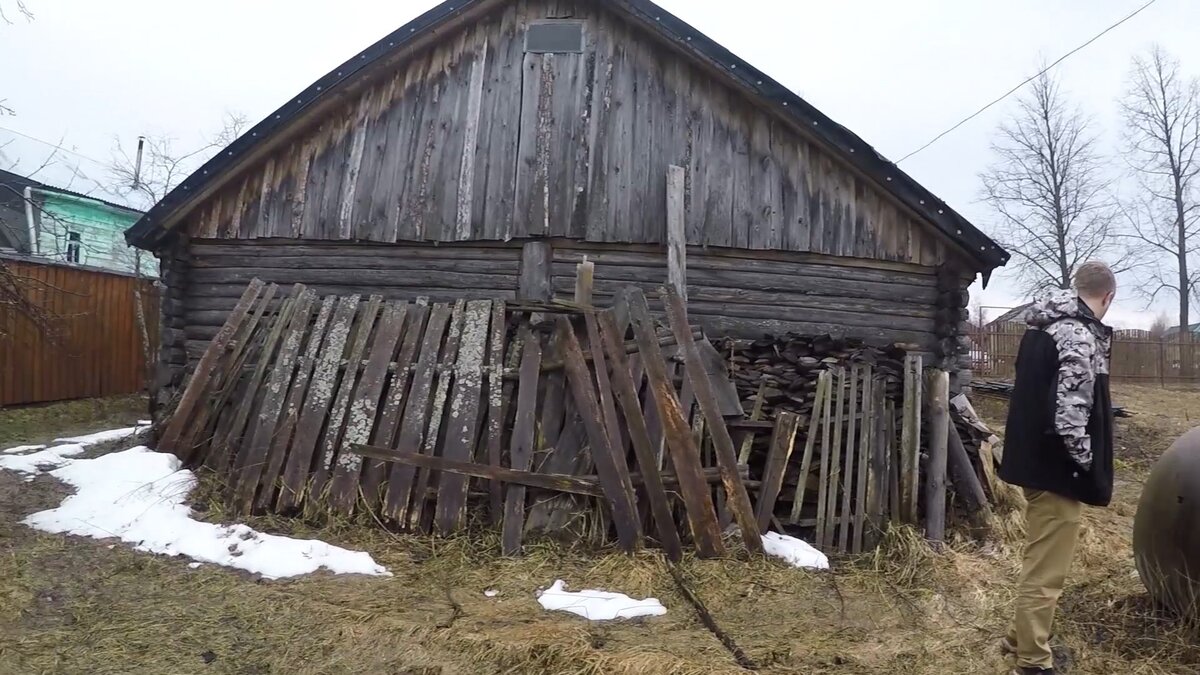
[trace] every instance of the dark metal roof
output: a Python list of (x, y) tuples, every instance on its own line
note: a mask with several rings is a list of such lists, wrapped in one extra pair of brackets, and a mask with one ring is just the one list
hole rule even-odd
[[(600, 4), (629, 16), (696, 59), (716, 67), (729, 78), (805, 128), (818, 139), (840, 153), (842, 159), (879, 183), (881, 187), (957, 243), (977, 263), (986, 280), (992, 270), (1008, 262), (1009, 253), (861, 139), (774, 80), (650, 0), (595, 0)], [(447, 0), (375, 43), (317, 81), (228, 146), (170, 192), (125, 233), (129, 244), (152, 249), (167, 235), (161, 225), (192, 197), (248, 152), (286, 126), (301, 113), (329, 95), (366, 68), (405, 47), (414, 40), (464, 12), (496, 0)]]

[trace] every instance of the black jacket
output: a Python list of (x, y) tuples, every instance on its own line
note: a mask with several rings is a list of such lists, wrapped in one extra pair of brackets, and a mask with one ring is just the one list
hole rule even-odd
[(1113, 488), (1113, 419), (1108, 369), (1111, 345), (1111, 330), (1104, 326), (1073, 293), (1059, 291), (1036, 302), (1027, 320), (1030, 325), (1022, 340), (1017, 358), (1015, 387), (1011, 399), (999, 476), (1009, 483), (1028, 488), (1049, 491), (1090, 505), (1107, 506), (1111, 500)]

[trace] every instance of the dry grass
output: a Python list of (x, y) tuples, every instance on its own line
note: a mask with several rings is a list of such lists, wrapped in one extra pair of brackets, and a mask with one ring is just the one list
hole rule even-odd
[[(495, 534), (485, 531), (449, 540), (397, 536), (360, 522), (307, 523), (281, 518), (252, 518), (254, 527), (367, 550), (396, 574), (392, 579), (316, 576), (270, 583), (208, 565), (191, 571), (183, 561), (135, 553), (125, 547), (39, 534), (17, 524), (21, 515), (56, 502), (63, 488), (44, 478), (25, 485), (0, 472), (0, 636), (0, 672), (179, 673), (739, 673), (733, 658), (697, 620), (657, 555), (647, 552), (631, 557), (546, 542), (533, 544), (523, 559), (502, 559)], [(683, 572), (716, 619), (765, 673), (1003, 673), (996, 642), (1005, 629), (1019, 560), (1020, 512), (1015, 504), (998, 512), (998, 540), (981, 543), (956, 535), (944, 552), (934, 553), (911, 528), (892, 528), (876, 553), (836, 561), (834, 574), (797, 571), (767, 560), (684, 561)], [(1118, 391), (1119, 402), (1163, 412), (1121, 421), (1123, 458), (1116, 501), (1110, 510), (1089, 510), (1078, 562), (1062, 604), (1059, 627), (1078, 673), (1184, 673), (1200, 671), (1196, 632), (1153, 610), (1133, 570), (1129, 533), (1141, 480), (1149, 459), (1161, 452), (1180, 423), (1165, 406)], [(540, 609), (534, 593), (559, 577), (575, 588), (596, 587), (661, 598), (669, 614), (644, 621), (597, 624)], [(225, 519), (217, 485), (208, 480), (195, 498), (208, 519)], [(1004, 406), (980, 401), (979, 409), (998, 430)], [(1179, 408), (1200, 411), (1200, 395)]]

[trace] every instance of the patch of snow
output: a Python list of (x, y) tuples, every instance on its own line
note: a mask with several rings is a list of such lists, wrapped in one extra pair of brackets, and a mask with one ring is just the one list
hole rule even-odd
[(489, 598), (496, 597), (499, 592), (493, 589), (489, 589), (484, 591), (484, 595)]
[(12, 454), (25, 453), (46, 448), (46, 445), (23, 445), (6, 449), (2, 451), (5, 454)]
[(82, 436), (55, 439), (54, 443), (70, 443), (84, 445), (89, 445), (124, 439), (130, 437), (143, 430), (143, 426), (130, 427), (99, 432)]
[[(242, 524), (224, 526), (191, 520), (185, 500), (197, 483), (193, 472), (181, 468), (179, 458), (141, 446), (93, 459), (71, 460), (68, 455), (81, 453), (84, 447), (78, 443), (55, 447), (35, 454), (0, 458), (0, 467), (37, 474), (46, 465), (58, 466), (48, 474), (74, 487), (77, 493), (66, 498), (59, 507), (33, 514), (22, 521), (28, 526), (48, 532), (73, 534), (101, 539), (117, 538), (144, 552), (188, 556), (198, 563), (212, 563), (244, 570), (272, 579), (301, 575), (325, 569), (337, 574), (391, 575), (366, 553), (347, 550), (316, 540), (300, 540), (258, 532)], [(82, 437), (92, 443), (130, 435), (127, 429)]]
[(138, 420), (136, 424), (139, 426), (148, 426), (152, 425), (152, 421), (150, 420)]
[(60, 467), (72, 460), (68, 458), (85, 452), (85, 444), (71, 443), (27, 454), (0, 457), (0, 469), (6, 469), (22, 473), (27, 475), (26, 482), (32, 480), (35, 475), (49, 469)]
[(197, 562), (192, 562), (188, 564), (188, 568), (191, 569), (197, 569), (201, 567), (203, 563)]
[(773, 532), (767, 532), (762, 538), (763, 547), (766, 554), (781, 558), (789, 564), (798, 568), (821, 569), (829, 569), (829, 562), (827, 556), (801, 539)]
[(666, 613), (665, 607), (655, 598), (635, 600), (624, 594), (593, 590), (584, 590), (576, 592), (566, 591), (565, 583), (558, 579), (551, 587), (538, 595), (538, 602), (547, 610), (569, 612), (593, 621), (634, 618), (644, 616), (658, 616)]

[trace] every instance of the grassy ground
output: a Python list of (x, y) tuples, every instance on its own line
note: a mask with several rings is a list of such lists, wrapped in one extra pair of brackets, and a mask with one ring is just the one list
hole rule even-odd
[[(740, 673), (728, 651), (700, 624), (657, 557), (647, 552), (634, 558), (541, 545), (519, 560), (499, 558), (493, 535), (447, 540), (396, 537), (377, 529), (342, 522), (318, 529), (292, 520), (256, 519), (255, 527), (367, 550), (396, 574), (392, 579), (318, 576), (269, 583), (211, 566), (190, 570), (185, 561), (135, 553), (124, 546), (39, 534), (18, 524), (22, 516), (60, 501), (64, 488), (46, 477), (27, 483), (0, 471), (0, 673), (602, 673)], [(910, 531), (896, 529), (876, 554), (836, 561), (834, 574), (799, 572), (765, 560), (687, 561), (683, 571), (719, 623), (766, 673), (1005, 673), (995, 645), (1007, 618), (1019, 551), (1013, 540), (956, 541), (946, 553), (933, 554)], [(1153, 611), (1134, 572), (1128, 540), (1141, 482), (1150, 463), (1200, 413), (1200, 394), (1120, 388), (1116, 398), (1136, 415), (1121, 422), (1119, 483), (1113, 508), (1088, 511), (1080, 558), (1063, 601), (1059, 627), (1078, 673), (1200, 673), (1199, 637)], [(643, 621), (593, 625), (572, 616), (542, 612), (533, 594), (561, 577), (573, 588), (598, 587), (662, 599), (668, 615)], [(26, 434), (3, 443), (43, 440), (60, 434), (26, 418)], [(977, 402), (982, 414), (999, 429), (1005, 404), (991, 399)], [(196, 499), (209, 519), (222, 519), (219, 503), (199, 492)], [(1019, 531), (1019, 518), (1001, 512), (1005, 532)], [(129, 423), (122, 418), (97, 420), (92, 429)], [(0, 430), (8, 430), (8, 412), (0, 412)]]

